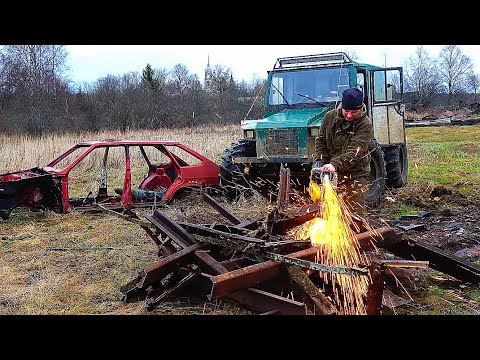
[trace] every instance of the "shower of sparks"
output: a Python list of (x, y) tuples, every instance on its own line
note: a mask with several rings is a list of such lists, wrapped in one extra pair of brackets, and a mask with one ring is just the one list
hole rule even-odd
[[(294, 236), (298, 239), (305, 239), (309, 237), (313, 246), (318, 246), (317, 261), (325, 265), (334, 266), (356, 267), (361, 264), (369, 266), (369, 260), (361, 251), (353, 231), (349, 225), (353, 223), (351, 212), (340, 196), (338, 197), (328, 177), (324, 177), (321, 188), (317, 183), (310, 182), (309, 193), (314, 201), (320, 201), (322, 205), (320, 216), (306, 223), (298, 229)], [(322, 272), (320, 274), (325, 284), (331, 283), (335, 302), (341, 314), (366, 314), (366, 308), (364, 301), (370, 280), (368, 276), (355, 276)]]

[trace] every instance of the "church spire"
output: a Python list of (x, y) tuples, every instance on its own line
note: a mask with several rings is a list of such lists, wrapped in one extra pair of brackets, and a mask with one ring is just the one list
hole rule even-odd
[(211, 92), (212, 90), (212, 77), (213, 75), (212, 70), (210, 66), (209, 58), (209, 54), (208, 53), (207, 62), (207, 66), (205, 70), (204, 87), (207, 92)]

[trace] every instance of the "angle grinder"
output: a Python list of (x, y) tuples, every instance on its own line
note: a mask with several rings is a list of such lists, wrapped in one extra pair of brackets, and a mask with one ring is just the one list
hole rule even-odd
[(309, 194), (313, 201), (315, 202), (319, 202), (321, 198), (321, 187), (327, 179), (330, 181), (332, 180), (332, 173), (325, 171), (321, 172), (317, 172), (312, 174), (310, 178), (309, 189)]

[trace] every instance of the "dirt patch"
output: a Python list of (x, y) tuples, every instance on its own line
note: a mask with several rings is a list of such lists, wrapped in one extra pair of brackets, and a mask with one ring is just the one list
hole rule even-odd
[[(391, 201), (385, 200), (380, 209), (373, 217), (377, 219), (381, 218), (390, 217), (387, 222), (393, 226), (404, 227), (412, 226), (412, 230), (405, 231), (412, 240), (420, 240), (473, 262), (480, 261), (480, 201), (467, 198), (454, 189), (440, 186), (426, 187), (406, 187), (390, 193), (388, 197)], [(395, 203), (408, 204), (415, 207), (418, 211), (392, 219), (392, 207), (395, 212)], [(419, 226), (414, 228), (414, 224)]]
[(410, 238), (421, 240), (473, 262), (480, 260), (480, 251), (473, 250), (480, 245), (480, 215), (478, 211), (480, 203), (463, 206), (457, 206), (444, 210), (438, 210), (432, 211), (431, 215), (424, 218), (408, 220), (410, 224), (424, 224), (426, 229), (418, 231), (409, 231)]
[[(466, 198), (455, 189), (436, 185), (420, 187), (409, 185), (405, 188), (390, 190), (386, 196), (382, 204), (370, 212), (372, 219), (384, 221), (396, 228), (404, 227), (404, 233), (408, 238), (438, 247), (449, 254), (457, 256), (472, 263), (480, 265), (480, 200), (473, 198)], [(387, 276), (384, 297), (384, 307), (383, 314), (411, 314), (425, 315), (429, 314), (458, 315), (480, 314), (480, 288), (479, 284), (466, 283), (441, 272), (428, 268), (426, 269), (400, 269), (395, 276)], [(390, 298), (385, 299), (385, 294), (395, 297), (398, 296), (396, 303), (389, 306)], [(384, 258), (395, 257), (391, 254), (384, 253)]]

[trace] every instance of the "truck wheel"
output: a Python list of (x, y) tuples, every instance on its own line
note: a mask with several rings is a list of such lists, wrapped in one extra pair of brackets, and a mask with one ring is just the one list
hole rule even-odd
[(386, 165), (387, 176), (386, 183), (387, 187), (392, 188), (400, 188), (406, 185), (407, 181), (408, 173), (408, 161), (406, 145), (400, 145), (389, 147), (384, 149), (384, 157)]
[(256, 156), (255, 142), (242, 139), (237, 142), (232, 143), (223, 153), (220, 166), (221, 170), (220, 176), (221, 178), (221, 185), (227, 189), (227, 195), (234, 197), (238, 195), (238, 185), (245, 187), (249, 187), (248, 180), (248, 174), (244, 173), (245, 164), (235, 163), (234, 164), (233, 159), (239, 157), (251, 157)]
[(381, 148), (375, 139), (373, 139), (369, 146), (369, 150), (371, 158), (370, 167), (371, 168), (369, 178), (368, 177), (369, 190), (365, 194), (365, 202), (367, 206), (372, 207), (377, 206), (380, 201), (382, 195), (385, 187), (386, 171), (384, 159), (383, 152)]
[(8, 219), (10, 214), (12, 210), (11, 209), (7, 210), (2, 210), (4, 209), (0, 210), (0, 217), (2, 220), (6, 220)]

